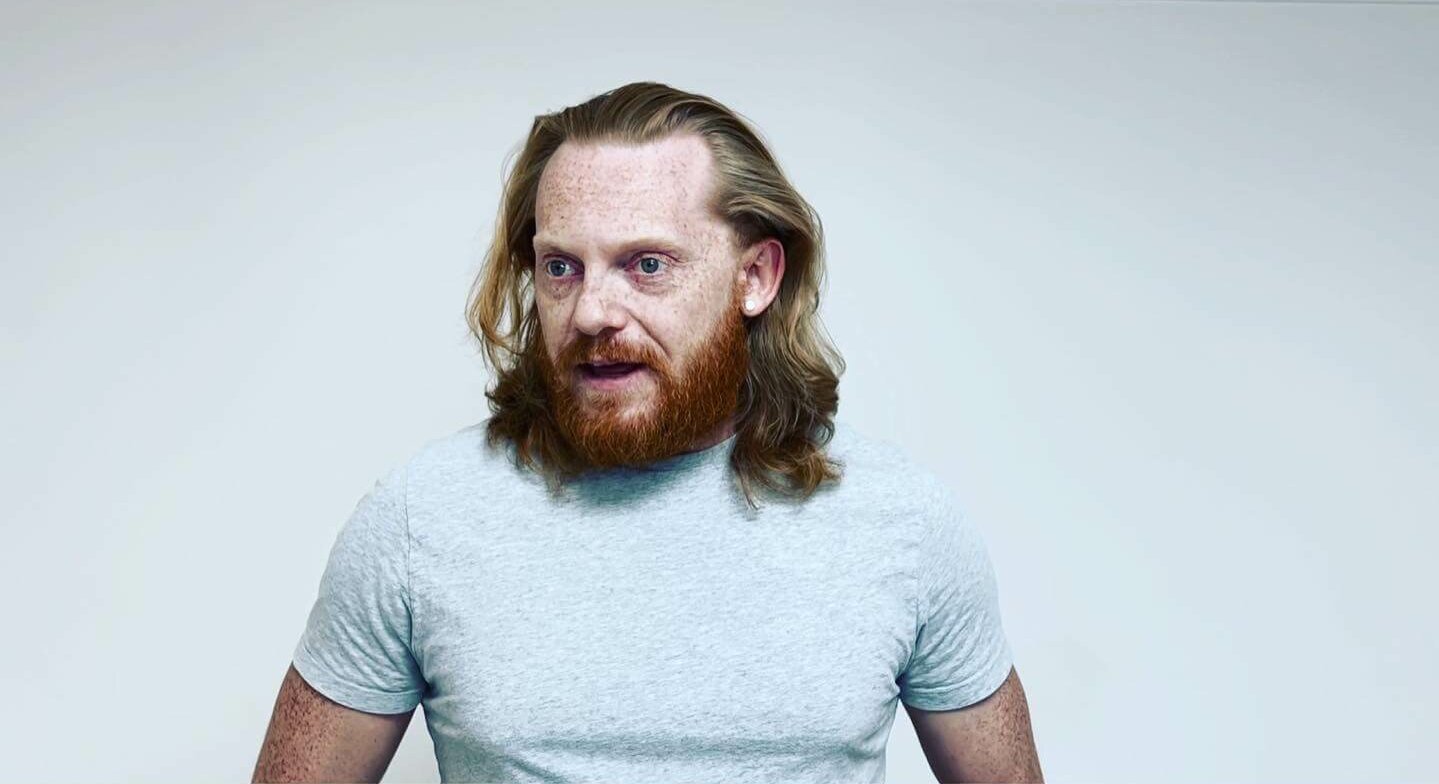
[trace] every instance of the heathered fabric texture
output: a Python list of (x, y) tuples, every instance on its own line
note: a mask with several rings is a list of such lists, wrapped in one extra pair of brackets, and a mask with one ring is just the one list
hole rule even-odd
[(996, 578), (980, 533), (942, 482), (890, 446), (839, 421), (828, 453), (844, 464), (845, 478), (802, 503), (764, 494), (758, 511), (748, 509), (726, 463), (735, 439), (645, 467), (592, 472), (553, 501), (539, 476), (512, 465), (512, 450), (487, 447), (482, 422), (430, 442), (377, 481), (339, 531), (292, 663), (309, 684), (339, 704), (371, 713), (399, 713), (421, 704), (443, 781), (492, 782), (880, 782), (897, 700), (925, 710), (948, 710), (975, 703), (997, 690), (1014, 662), (1001, 623)]

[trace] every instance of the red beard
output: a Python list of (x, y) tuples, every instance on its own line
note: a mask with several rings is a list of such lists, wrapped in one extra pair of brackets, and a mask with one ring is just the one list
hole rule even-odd
[[(739, 307), (742, 291), (737, 285), (732, 302), (711, 334), (701, 339), (683, 375), (647, 346), (628, 347), (609, 339), (599, 340), (583, 334), (551, 362), (546, 351), (540, 363), (552, 412), (561, 435), (591, 468), (637, 467), (679, 454), (706, 438), (737, 413), (739, 395), (749, 368), (748, 336)], [(643, 364), (645, 378), (631, 378), (627, 389), (613, 390), (579, 389), (579, 364), (597, 360)]]

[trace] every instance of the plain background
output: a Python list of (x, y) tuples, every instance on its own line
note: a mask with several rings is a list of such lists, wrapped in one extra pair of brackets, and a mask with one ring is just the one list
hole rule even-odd
[[(829, 281), (823, 317), (847, 361), (840, 416), (898, 444), (950, 481), (987, 537), (1049, 781), (1434, 781), (1436, 586), (1439, 215), (1439, 6), (1403, 4), (1195, 2), (935, 3), (870, 7), (833, 3), (6, 3), (0, 23), (3, 417), (5, 647), (6, 780), (247, 781), (336, 531), (379, 474), (426, 442), (483, 418), (487, 377), (461, 315), (494, 219), (502, 165), (535, 116), (632, 80), (655, 80), (714, 96), (756, 122), (828, 231)], [(439, 780), (420, 710), (386, 779)], [(891, 781), (933, 781), (901, 708), (887, 760)]]

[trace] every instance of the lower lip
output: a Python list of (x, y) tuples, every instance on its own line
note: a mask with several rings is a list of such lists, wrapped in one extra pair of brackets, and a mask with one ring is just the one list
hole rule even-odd
[(577, 369), (576, 373), (584, 386), (599, 390), (615, 390), (622, 389), (637, 382), (646, 371), (646, 367), (639, 367), (621, 376), (599, 376), (590, 374), (582, 369)]

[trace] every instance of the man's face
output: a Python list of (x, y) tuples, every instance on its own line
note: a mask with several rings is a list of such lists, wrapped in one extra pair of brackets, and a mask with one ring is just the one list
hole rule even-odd
[(745, 277), (730, 229), (704, 206), (713, 183), (712, 158), (702, 139), (691, 134), (638, 146), (564, 143), (556, 150), (540, 178), (536, 207), (534, 290), (545, 351), (542, 366), (553, 413), (563, 435), (592, 466), (641, 465), (695, 448), (733, 417), (750, 359), (740, 306)]

